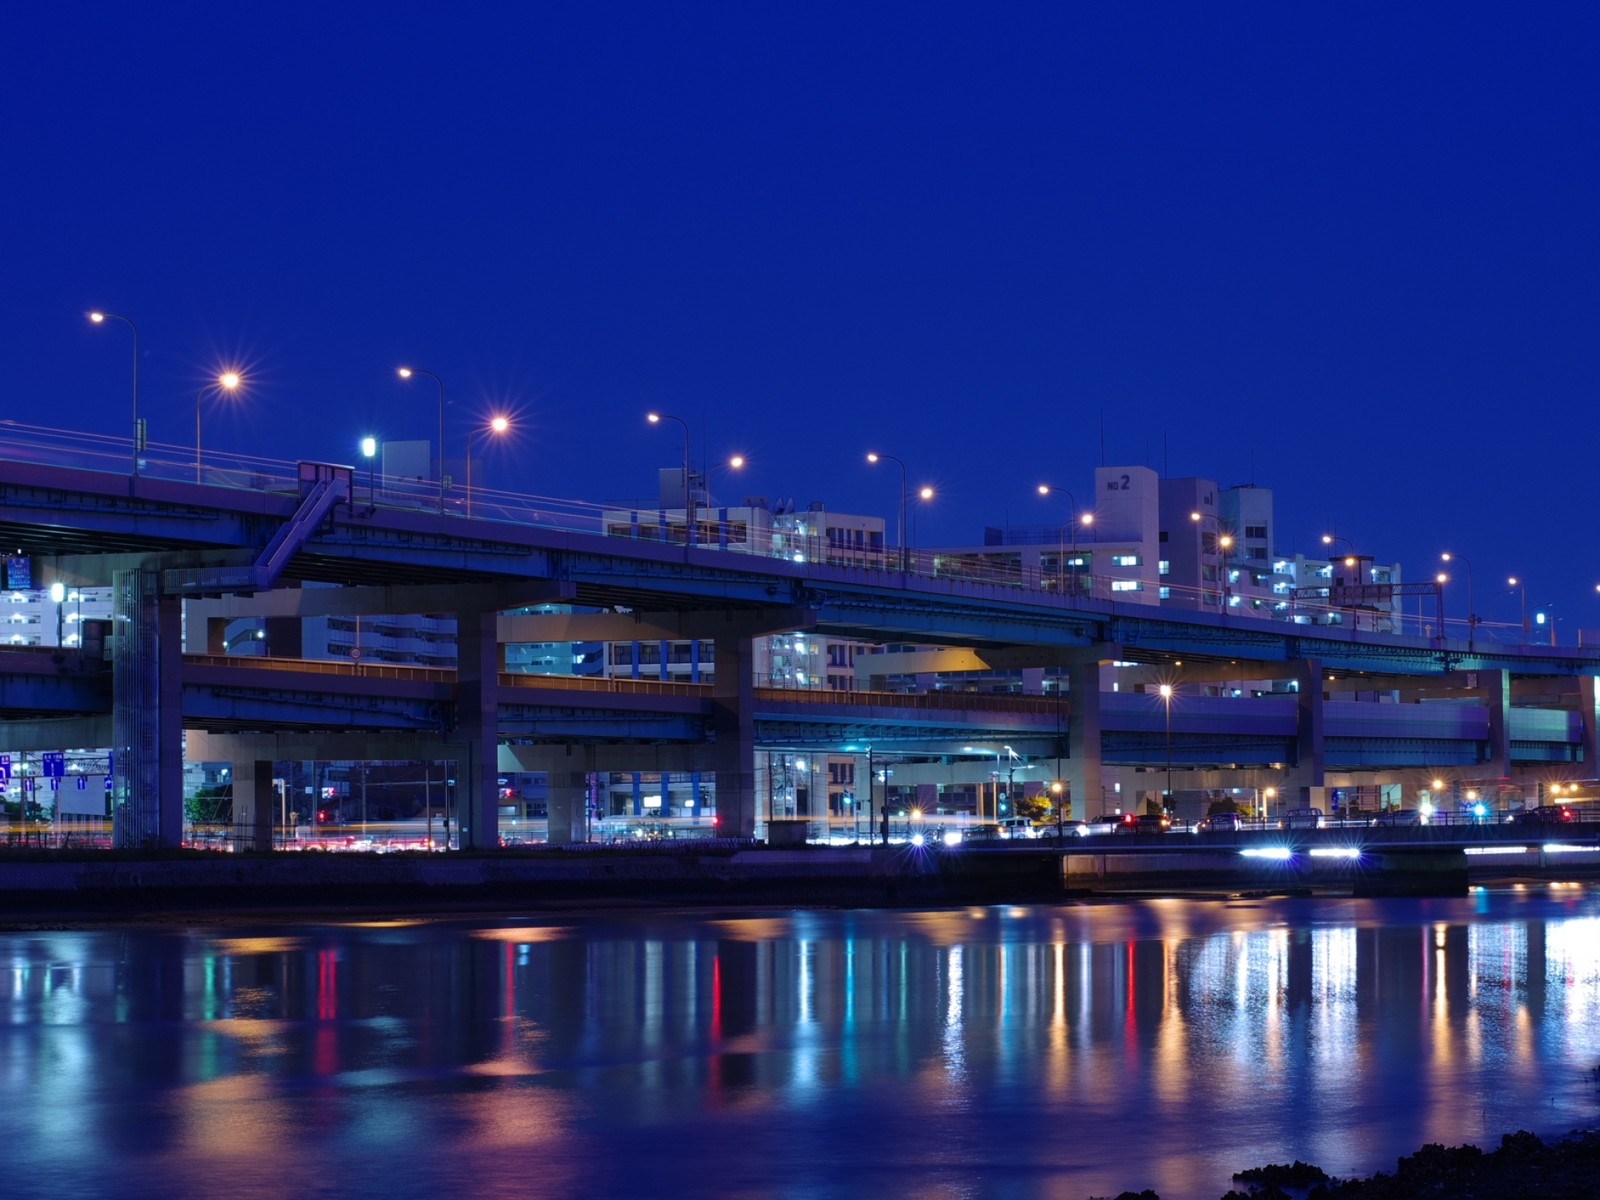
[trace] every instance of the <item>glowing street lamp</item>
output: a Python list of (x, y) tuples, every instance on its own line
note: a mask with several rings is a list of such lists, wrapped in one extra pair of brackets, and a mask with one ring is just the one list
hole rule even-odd
[(650, 412), (647, 416), (647, 421), (652, 424), (658, 424), (663, 421), (674, 421), (683, 429), (684, 446), (683, 453), (683, 483), (685, 499), (685, 537), (686, 545), (692, 545), (696, 543), (695, 530), (694, 491), (691, 475), (691, 433), (689, 425), (684, 419), (666, 413)]
[(1515, 576), (1510, 576), (1507, 581), (1509, 586), (1516, 589), (1520, 592), (1522, 629), (1523, 635), (1523, 643), (1528, 644), (1530, 629), (1526, 598), (1526, 581)]
[[(1062, 523), (1058, 532), (1058, 557), (1065, 560), (1065, 530), (1070, 526), (1072, 530), (1071, 548), (1074, 561), (1073, 592), (1075, 596), (1079, 590), (1076, 566), (1078, 528), (1092, 526), (1095, 518), (1093, 511), (1079, 511), (1076, 499), (1070, 490), (1042, 483), (1037, 486), (1038, 494), (1045, 496), (1058, 491), (1064, 494), (1071, 502), (1068, 521)], [(1063, 560), (1061, 568), (1064, 581), (1066, 564)]]
[[(1467, 572), (1468, 642), (1469, 651), (1473, 648), (1475, 627), (1478, 621), (1473, 602), (1473, 581), (1472, 564), (1467, 558), (1445, 551), (1441, 556), (1441, 561), (1448, 563), (1458, 560), (1464, 564)], [(1441, 574), (1438, 581), (1442, 584), (1449, 581), (1449, 574)]]
[(241, 376), (237, 372), (227, 371), (218, 376), (214, 383), (209, 384), (197, 391), (195, 412), (196, 438), (196, 483), (202, 482), (201, 433), (201, 417), (202, 401), (208, 391), (215, 389), (223, 393), (231, 395), (238, 389), (242, 382)]
[(369, 506), (375, 513), (375, 465), (378, 448), (377, 438), (370, 436), (361, 438), (360, 447), (361, 454), (369, 462)]
[(120, 314), (97, 310), (88, 314), (90, 321), (96, 324), (101, 324), (108, 319), (118, 320), (128, 325), (133, 335), (132, 405), (133, 427), (132, 475), (137, 477), (139, 473), (139, 453), (144, 447), (145, 440), (139, 412), (138, 370), (139, 358), (139, 336), (137, 326), (130, 318)]
[(1163, 805), (1163, 810), (1171, 803), (1172, 791), (1172, 751), (1171, 706), (1175, 688), (1169, 683), (1161, 683), (1158, 690), (1165, 708), (1166, 738), (1166, 794)]
[[(905, 462), (894, 455), (870, 451), (866, 456), (867, 463), (876, 465), (881, 461), (893, 462), (898, 466), (900, 474), (900, 499), (897, 532), (897, 539), (900, 543), (900, 569), (904, 574), (910, 570), (910, 557), (908, 505), (910, 494), (907, 484), (907, 474)], [(917, 497), (924, 501), (931, 500), (935, 494), (930, 486), (923, 486), (917, 490)]]
[(397, 374), (403, 379), (409, 379), (415, 375), (427, 375), (437, 383), (439, 398), (438, 424), (439, 484), (439, 510), (442, 514), (445, 509), (445, 387), (441, 378), (432, 371), (402, 366), (397, 369)]
[(1229, 602), (1231, 588), (1228, 576), (1228, 558), (1234, 539), (1223, 527), (1220, 518), (1214, 515), (1193, 511), (1190, 515), (1191, 521), (1203, 528), (1203, 522), (1208, 519), (1216, 522), (1215, 546), (1221, 551), (1222, 588), (1220, 594), (1220, 607), (1224, 614)]
[(474, 436), (479, 432), (486, 432), (498, 435), (504, 434), (511, 426), (508, 418), (498, 415), (492, 418), (484, 425), (474, 427), (468, 431), (467, 442), (466, 483), (466, 515), (470, 518), (472, 514), (472, 449)]

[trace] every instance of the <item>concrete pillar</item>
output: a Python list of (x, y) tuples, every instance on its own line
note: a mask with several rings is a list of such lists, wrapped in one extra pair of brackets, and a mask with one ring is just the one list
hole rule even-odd
[(1594, 676), (1582, 676), (1577, 679), (1577, 689), (1581, 734), (1581, 750), (1584, 763), (1600, 763), (1600, 740), (1597, 736), (1597, 730), (1600, 726), (1600, 692)]
[(1104, 795), (1103, 787), (1100, 688), (1101, 667), (1098, 661), (1074, 663), (1069, 669), (1069, 720), (1067, 736), (1068, 758), (1066, 776), (1071, 802), (1071, 820), (1085, 820), (1101, 815)]
[(567, 767), (547, 769), (547, 843), (553, 845), (580, 844), (588, 840), (588, 791), (589, 771)]
[(718, 637), (714, 645), (716, 667), (712, 687), (712, 718), (715, 742), (711, 749), (711, 759), (716, 778), (717, 833), (720, 837), (754, 838), (756, 801), (754, 778), (755, 740), (753, 714), (753, 643), (748, 637)]
[(270, 851), (273, 847), (273, 831), (278, 812), (278, 800), (273, 784), (273, 761), (246, 757), (233, 760), (231, 770), (233, 805), (233, 838), (235, 848), (242, 851)]
[(460, 849), (493, 849), (499, 846), (498, 813), (499, 744), (498, 721), (498, 672), (500, 661), (497, 633), (498, 614), (494, 611), (464, 610), (457, 613), (457, 739), (462, 744), (457, 776), (463, 783), (458, 816)]
[(113, 842), (120, 848), (180, 846), (183, 820), (182, 657), (182, 609), (180, 599), (160, 595), (158, 571), (132, 570), (114, 572), (115, 640), (113, 646), (112, 792)]
[(158, 601), (159, 653), (159, 710), (155, 717), (159, 763), (159, 823), (158, 844), (164, 847), (181, 846), (184, 815), (183, 794), (184, 770), (182, 663), (182, 601), (176, 596), (159, 596)]
[(1289, 765), (1280, 801), (1284, 809), (1312, 806), (1327, 812), (1325, 778), (1323, 669), (1319, 659), (1302, 659), (1292, 664), (1297, 685), (1297, 714), (1294, 761)]
[(1496, 779), (1509, 780), (1511, 775), (1511, 756), (1508, 730), (1511, 707), (1511, 692), (1509, 670), (1481, 670), (1470, 673), (1476, 677), (1474, 685), (1482, 690), (1487, 719), (1488, 754), (1485, 763), (1485, 774)]

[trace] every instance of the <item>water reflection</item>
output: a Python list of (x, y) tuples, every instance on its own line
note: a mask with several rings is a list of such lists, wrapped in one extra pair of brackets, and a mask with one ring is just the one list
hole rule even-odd
[(869, 1192), (1079, 1198), (1153, 1186), (1168, 1200), (1221, 1196), (1235, 1168), (1301, 1157), (1339, 1174), (1385, 1169), (1423, 1143), (1491, 1139), (1518, 1127), (1557, 1132), (1594, 1121), (1600, 1034), (1600, 898), (1581, 889), (1477, 894), (1460, 901), (1285, 901), (1261, 904), (1185, 901), (964, 911), (633, 915), (481, 922), (426, 921), (274, 928), (117, 929), (0, 935), (0, 1134), (9, 1152), (7, 1195), (100, 1196), (115, 1177), (124, 1196), (499, 1195), (849, 1196)]

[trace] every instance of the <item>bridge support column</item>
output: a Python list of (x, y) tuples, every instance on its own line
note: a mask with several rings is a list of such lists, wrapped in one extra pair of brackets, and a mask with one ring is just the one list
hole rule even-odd
[(467, 790), (458, 812), (460, 849), (490, 849), (499, 847), (498, 676), (500, 653), (497, 637), (498, 614), (493, 611), (467, 610), (457, 612), (457, 733), (465, 751), (458, 768)]
[(710, 758), (716, 778), (717, 829), (719, 837), (754, 838), (756, 810), (754, 778), (755, 744), (753, 709), (753, 642), (747, 637), (717, 637), (714, 642), (715, 668), (712, 693), (712, 721), (715, 740)]
[(1488, 757), (1484, 765), (1486, 774), (1496, 779), (1509, 780), (1511, 775), (1511, 760), (1509, 734), (1509, 722), (1511, 707), (1510, 673), (1505, 670), (1485, 670), (1476, 672), (1476, 686), (1482, 689), (1487, 718)]
[(1304, 659), (1294, 664), (1297, 693), (1297, 714), (1294, 762), (1290, 766), (1284, 782), (1282, 804), (1285, 809), (1310, 806), (1321, 808), (1326, 813), (1323, 671), (1320, 659)]
[[(1071, 819), (1084, 820), (1100, 815), (1099, 808), (1103, 806), (1102, 736), (1100, 679), (1101, 669), (1098, 660), (1073, 664), (1069, 669), (1070, 722), (1067, 733), (1068, 760), (1066, 774), (1071, 800)], [(1095, 802), (1095, 810), (1091, 812), (1091, 802)]]
[(273, 761), (246, 757), (233, 760), (231, 768), (233, 811), (232, 831), (235, 848), (242, 851), (270, 851), (273, 847), (274, 820), (277, 813), (277, 797), (273, 785)]
[(1600, 736), (1596, 736), (1600, 728), (1600, 689), (1594, 676), (1580, 676), (1577, 680), (1577, 689), (1581, 735), (1581, 749), (1584, 763), (1600, 764)]
[(588, 840), (589, 832), (588, 809), (588, 793), (589, 773), (582, 770), (555, 769), (547, 771), (547, 843), (553, 845), (582, 844)]
[(113, 842), (119, 848), (180, 846), (183, 822), (182, 613), (180, 598), (160, 595), (158, 571), (132, 569), (113, 573), (114, 646), (113, 650), (112, 781)]

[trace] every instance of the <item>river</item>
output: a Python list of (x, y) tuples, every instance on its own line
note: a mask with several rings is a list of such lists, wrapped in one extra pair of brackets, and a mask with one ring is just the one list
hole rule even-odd
[(1429, 1142), (1494, 1144), (1508, 1130), (1556, 1133), (1593, 1124), (1600, 1106), (1600, 890), (1544, 885), (1432, 900), (1178, 899), (943, 910), (626, 911), (403, 919), (172, 923), (0, 933), (0, 1139), (7, 1197), (630, 1197), (1092, 1197), (1151, 1187), (1166, 1200), (1213, 1200), (1238, 1168), (1301, 1159), (1338, 1175), (1371, 1174)]

